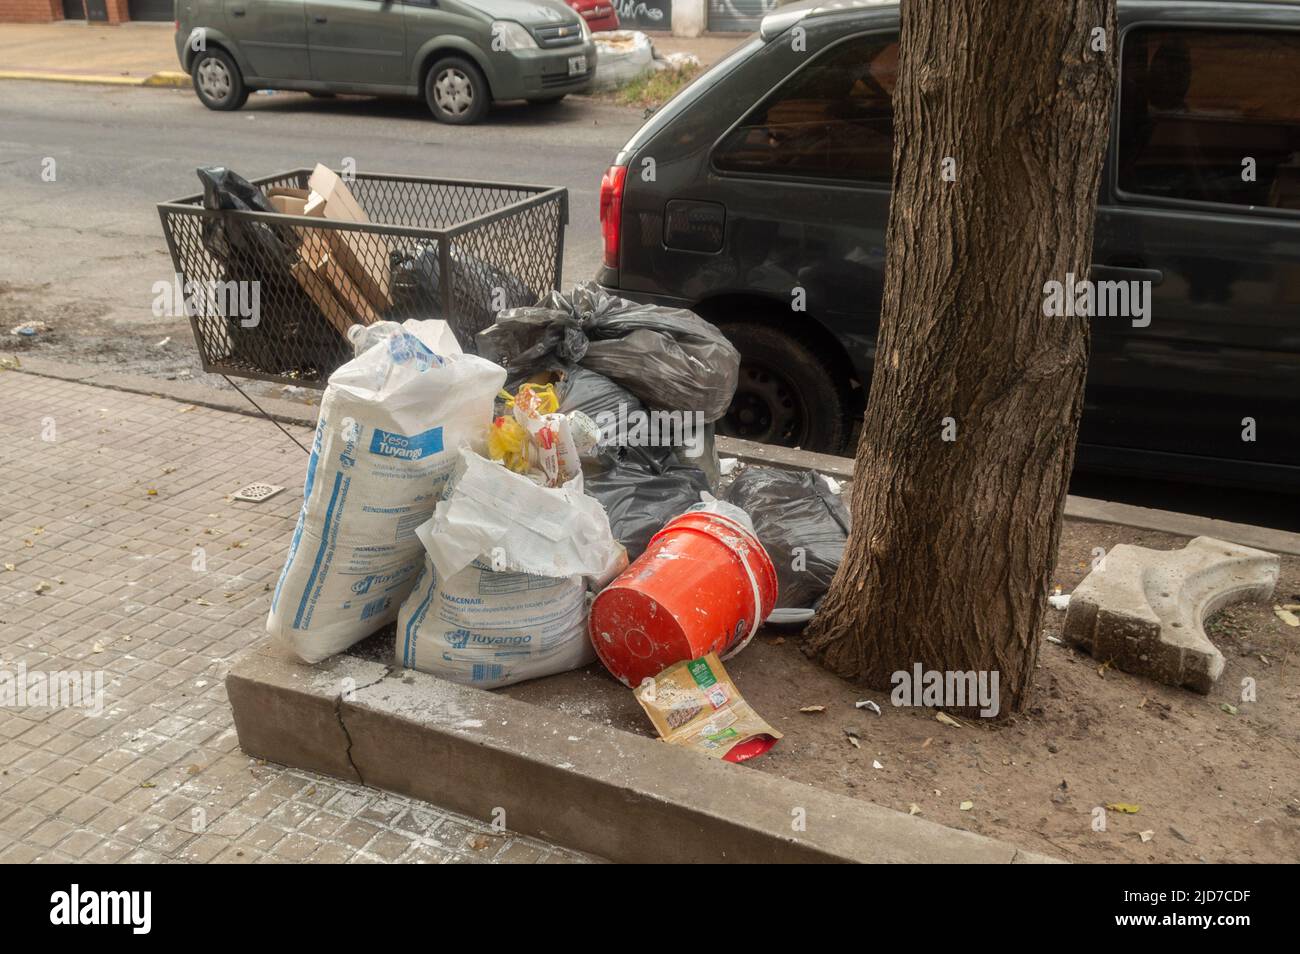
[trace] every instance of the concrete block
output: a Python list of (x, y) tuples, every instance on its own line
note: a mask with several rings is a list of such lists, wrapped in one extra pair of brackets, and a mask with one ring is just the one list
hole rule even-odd
[(235, 666), (227, 680), (241, 745), (251, 756), (362, 781), (368, 785), (420, 798), (483, 820), (501, 819), (509, 830), (626, 862), (941, 862), (1028, 863), (1054, 860), (1011, 845), (698, 754), (584, 719), (423, 674), (341, 656), (310, 667), (280, 655), (264, 641)]
[(1254, 599), (1267, 600), (1271, 595), (1279, 573), (1279, 558), (1270, 553), (1208, 537), (1196, 537), (1181, 550), (1161, 551), (1126, 544), (1116, 545), (1072, 593), (1063, 634), (1067, 641), (1122, 670), (1207, 694), (1223, 671), (1225, 659), (1203, 631), (1203, 620), (1228, 604)]

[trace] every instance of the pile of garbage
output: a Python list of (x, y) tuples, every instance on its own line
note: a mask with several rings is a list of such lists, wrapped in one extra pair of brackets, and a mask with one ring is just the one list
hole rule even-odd
[[(394, 656), (404, 666), (487, 690), (601, 661), (680, 742), (734, 762), (766, 751), (779, 735), (746, 709), (720, 662), (743, 649), (785, 596), (807, 606), (829, 586), (847, 531), (847, 513), (831, 485), (816, 475), (748, 468), (717, 500), (719, 466), (712, 431), (735, 392), (740, 357), (717, 329), (688, 311), (636, 304), (588, 284), (503, 313), (477, 339), (478, 355), (464, 352), (447, 322), (433, 319), (379, 322), (349, 329), (355, 356), (331, 375), (322, 401), (304, 487), (304, 500), (266, 625), (277, 642), (305, 662), (318, 662), (396, 622)], [(684, 685), (679, 663), (688, 663), (711, 707), (705, 719), (696, 694), (680, 691), (681, 706), (653, 707), (653, 684)]]

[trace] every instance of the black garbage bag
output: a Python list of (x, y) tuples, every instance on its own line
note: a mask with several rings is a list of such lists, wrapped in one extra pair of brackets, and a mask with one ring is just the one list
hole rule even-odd
[[(225, 335), (201, 336), (199, 346), (210, 352), (217, 341), (228, 342), (229, 353), (207, 353), (207, 359), (230, 360), (261, 372), (276, 374), (292, 373), (306, 380), (322, 379), (351, 356), (351, 349), (292, 275), (291, 269), (298, 259), (298, 237), (293, 228), (221, 215), (203, 218), (199, 239), (221, 268), (221, 280), (258, 288), (259, 313), (254, 321), (243, 315), (199, 315), (201, 322), (222, 321)], [(259, 187), (225, 167), (203, 167), (195, 170), (203, 187), (203, 208), (219, 211), (277, 212)]]
[(410, 318), (445, 318), (465, 350), (475, 351), (475, 335), (493, 323), (495, 303), (502, 302), (508, 307), (526, 306), (538, 297), (522, 279), (476, 256), (453, 244), (449, 253), (453, 285), (453, 307), (451, 316), (442, 315), (441, 280), (441, 263), (437, 244), (419, 243), (413, 248), (395, 250), (390, 257), (392, 307), (386, 315), (389, 320), (401, 321)]
[(650, 408), (701, 414), (708, 424), (722, 417), (732, 401), (738, 380), (740, 355), (718, 329), (688, 310), (641, 304), (610, 295), (591, 282), (576, 285), (569, 298), (553, 291), (535, 306), (505, 310), (497, 315), (494, 324), (479, 334), (479, 352), (515, 370), (563, 369), (577, 365), (604, 375), (633, 392)]
[(627, 550), (629, 560), (634, 560), (644, 552), (652, 536), (660, 530), (666, 522), (683, 513), (700, 501), (700, 494), (710, 489), (707, 477), (699, 468), (671, 463), (657, 469), (631, 462), (616, 463), (602, 473), (584, 479), (584, 491), (599, 501), (606, 510), (613, 535)]
[(832, 493), (821, 476), (811, 471), (798, 472), (750, 465), (741, 472), (726, 492), (725, 499), (745, 510), (751, 518), (760, 541), (773, 561), (778, 576), (779, 590), (777, 608), (793, 607), (809, 608), (826, 593), (841, 560), (850, 525), (850, 512), (840, 495)]

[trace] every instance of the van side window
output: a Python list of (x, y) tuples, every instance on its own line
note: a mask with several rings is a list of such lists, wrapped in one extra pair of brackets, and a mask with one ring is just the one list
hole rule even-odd
[(1148, 196), (1300, 210), (1300, 32), (1140, 28), (1125, 34), (1122, 57), (1117, 181), (1121, 190)]
[(771, 93), (729, 134), (713, 156), (718, 169), (735, 172), (779, 174), (874, 182), (889, 185), (892, 173), (892, 98), (897, 72), (897, 39), (865, 34), (840, 42), (797, 71)]

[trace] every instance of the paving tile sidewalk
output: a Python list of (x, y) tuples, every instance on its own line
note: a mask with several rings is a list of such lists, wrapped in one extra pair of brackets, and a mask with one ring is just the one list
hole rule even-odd
[[(537, 840), (493, 832), (487, 824), (398, 796), (250, 759), (239, 750), (222, 682), (233, 661), (260, 633), (301, 497), (304, 454), (270, 423), (256, 418), (14, 371), (0, 371), (0, 623), (0, 861), (203, 862), (563, 862), (589, 859)], [(96, 670), (104, 673), (103, 713), (96, 717), (83, 708), (5, 704), (6, 673), (11, 685), (21, 665), (30, 674)], [(227, 500), (229, 493), (256, 479), (288, 488), (259, 506)]]

